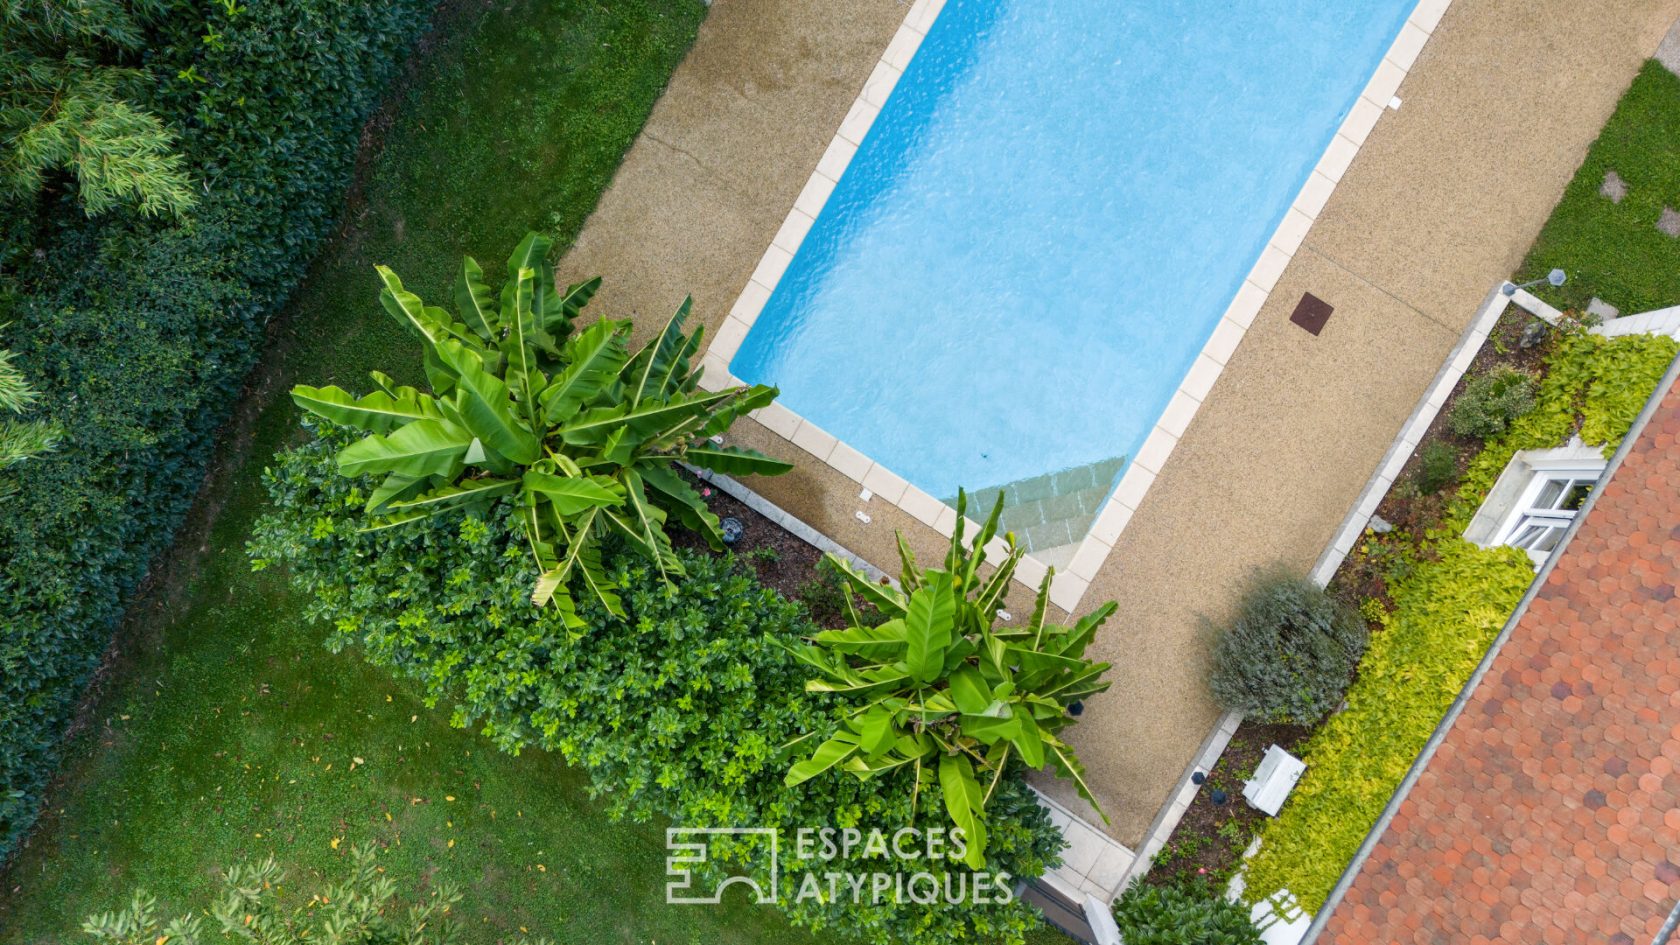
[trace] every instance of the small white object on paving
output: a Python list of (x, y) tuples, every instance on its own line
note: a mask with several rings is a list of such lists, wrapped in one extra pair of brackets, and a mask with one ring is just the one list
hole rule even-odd
[(1305, 769), (1304, 763), (1274, 743), (1269, 747), (1251, 779), (1245, 783), (1242, 794), (1250, 805), (1274, 817)]

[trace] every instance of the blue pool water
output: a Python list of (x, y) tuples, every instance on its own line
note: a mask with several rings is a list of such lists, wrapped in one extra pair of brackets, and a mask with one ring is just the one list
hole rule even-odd
[(1405, 18), (1414, 0), (1146, 0), (949, 0), (730, 367), (742, 380), (780, 385), (784, 404), (937, 497), (1136, 453)]

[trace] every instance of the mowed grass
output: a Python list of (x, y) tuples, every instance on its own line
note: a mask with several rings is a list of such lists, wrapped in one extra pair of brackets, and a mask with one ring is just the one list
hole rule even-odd
[(219, 510), (184, 582), (143, 603), (122, 636), (122, 654), (49, 799), (49, 811), (28, 847), (0, 879), (0, 942), (69, 943), (86, 914), (122, 907), (136, 886), (157, 894), (171, 914), (202, 907), (224, 865), (273, 855), (289, 870), (289, 891), (311, 892), (340, 877), (352, 844), (376, 844), (385, 870), (413, 889), (448, 881), (463, 887), (462, 919), (484, 943), (529, 934), (582, 943), (811, 943), (767, 908), (665, 906), (663, 825), (611, 825), (573, 772), (541, 753), (504, 756), (473, 732), (449, 728), (446, 707), (427, 709), (403, 686), (350, 653), (331, 656), (279, 575), (252, 574), (243, 548), (264, 500), (259, 476), (272, 453), (296, 436), (297, 416), (284, 391), (294, 381), (361, 385), (372, 367), (413, 378), (418, 352), (376, 304), (373, 264), (390, 263), (413, 285), (435, 293), (456, 269), (462, 250), (480, 253), (489, 269), (528, 227), (546, 230), (564, 245), (576, 234), (693, 38), (704, 9), (698, 0), (517, 0), (445, 13), (444, 40), (421, 53), (418, 79), (389, 131), (349, 237), (329, 247), (294, 301), (291, 321), (278, 345), (280, 368), (257, 395), (255, 424), (222, 446), (223, 471), (208, 497)]
[[(1654, 60), (1646, 63), (1601, 132), (1531, 250), (1517, 278), (1519, 282), (1540, 278), (1554, 267), (1566, 270), (1569, 281), (1559, 289), (1544, 288), (1538, 293), (1554, 304), (1582, 311), (1596, 295), (1630, 315), (1680, 303), (1680, 241), (1656, 228), (1665, 208), (1680, 210), (1680, 79)], [(1599, 192), (1611, 170), (1627, 183), (1627, 194), (1618, 204)]]

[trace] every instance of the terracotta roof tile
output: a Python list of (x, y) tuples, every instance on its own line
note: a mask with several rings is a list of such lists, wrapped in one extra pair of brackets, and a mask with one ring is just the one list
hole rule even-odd
[(1589, 940), (1628, 945), (1651, 941), (1680, 894), (1680, 618), (1680, 389), (1672, 388), (1600, 494), (1586, 518), (1324, 927), (1319, 945), (1576, 943)]

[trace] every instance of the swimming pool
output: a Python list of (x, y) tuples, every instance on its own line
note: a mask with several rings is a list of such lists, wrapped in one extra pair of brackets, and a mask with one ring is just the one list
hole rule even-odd
[(1111, 0), (949, 0), (729, 366), (736, 378), (781, 386), (785, 405), (935, 497), (1077, 473), (1103, 493), (1147, 435), (1413, 5), (1409, 0), (1332, 4), (1308, 0), (1113, 4)]

